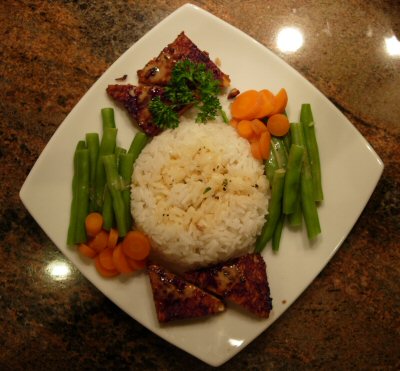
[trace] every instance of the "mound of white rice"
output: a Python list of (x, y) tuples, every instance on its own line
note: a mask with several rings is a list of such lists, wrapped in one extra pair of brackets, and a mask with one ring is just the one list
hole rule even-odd
[(150, 142), (144, 149), (135, 163), (132, 181), (132, 198), (131, 211), (137, 227), (151, 238), (153, 257), (179, 270), (185, 270), (207, 265), (245, 254), (254, 246), (255, 240), (264, 223), (268, 204), (268, 184), (263, 171), (263, 164), (252, 157), (249, 144), (246, 140), (240, 138), (232, 127), (223, 123), (198, 124), (188, 121), (180, 124), (179, 128), (165, 131)]

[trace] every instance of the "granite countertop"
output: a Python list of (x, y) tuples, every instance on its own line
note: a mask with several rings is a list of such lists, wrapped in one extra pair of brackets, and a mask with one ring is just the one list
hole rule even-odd
[[(20, 0), (0, 3), (0, 170), (1, 183), (0, 196), (0, 369), (180, 369), (207, 370), (209, 366), (160, 339), (127, 315), (111, 302), (74, 268), (44, 233), (21, 203), (18, 193), (28, 173), (51, 137), (67, 115), (89, 88), (120, 55), (166, 16), (182, 5), (185, 1), (114, 1)], [(297, 70), (331, 100), (373, 147), (385, 164), (384, 172), (370, 200), (338, 252), (313, 282), (284, 315), (241, 352), (220, 368), (224, 370), (300, 369), (400, 369), (400, 162), (399, 157), (400, 125), (400, 3), (395, 0), (346, 0), (218, 1), (192, 1), (242, 30), (266, 46)], [(304, 35), (304, 45), (295, 52), (283, 52), (276, 43), (278, 32), (284, 26), (297, 27)], [(52, 262), (63, 262), (71, 269), (64, 280), (49, 274)]]

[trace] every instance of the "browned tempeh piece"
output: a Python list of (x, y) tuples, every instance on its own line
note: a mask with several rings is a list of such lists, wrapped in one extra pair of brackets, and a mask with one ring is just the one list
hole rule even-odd
[(168, 84), (171, 78), (172, 71), (176, 63), (181, 60), (189, 60), (196, 63), (204, 63), (208, 69), (214, 74), (215, 79), (220, 81), (222, 87), (228, 87), (230, 84), (230, 80), (229, 76), (223, 73), (214, 62), (210, 60), (209, 55), (206, 51), (202, 51), (186, 36), (184, 32), (181, 32), (173, 42), (164, 48), (158, 56), (147, 63), (143, 69), (137, 71), (140, 84), (158, 85), (162, 86)]
[(201, 288), (207, 291), (215, 294), (227, 300), (237, 304), (261, 318), (268, 318), (272, 307), (272, 303), (269, 286), (267, 278), (265, 261), (260, 254), (247, 254), (247, 255), (231, 260), (227, 262), (185, 273), (183, 277), (188, 281)]
[[(225, 74), (210, 60), (207, 52), (199, 50), (197, 46), (182, 32), (173, 42), (163, 49), (159, 56), (153, 59), (146, 64), (144, 68), (137, 71), (139, 82), (137, 86), (129, 84), (122, 85), (118, 84), (108, 86), (107, 91), (108, 95), (123, 106), (141, 129), (149, 136), (154, 136), (160, 133), (162, 129), (155, 125), (151, 114), (148, 107), (150, 101), (158, 96), (167, 104), (163, 96), (165, 86), (170, 80), (173, 68), (178, 61), (188, 59), (193, 62), (204, 63), (209, 70), (214, 74), (215, 78), (221, 82), (221, 86), (225, 87), (229, 86), (230, 82), (229, 76)], [(191, 106), (180, 107), (179, 115)]]
[(152, 289), (157, 315), (159, 322), (163, 323), (175, 320), (194, 318), (202, 317), (223, 312), (226, 308), (222, 301), (179, 277), (157, 264), (150, 264), (148, 267), (148, 272)]
[(123, 105), (128, 112), (135, 120), (138, 125), (147, 135), (152, 136), (159, 134), (162, 130), (152, 122), (152, 117), (148, 107), (150, 100), (157, 96), (162, 96), (163, 88), (156, 86), (135, 86), (130, 84), (122, 85), (117, 84), (107, 86), (107, 92), (114, 100)]

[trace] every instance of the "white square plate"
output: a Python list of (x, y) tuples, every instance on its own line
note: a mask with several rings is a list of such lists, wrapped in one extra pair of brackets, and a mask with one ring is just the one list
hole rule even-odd
[[(178, 9), (146, 34), (117, 60), (91, 88), (71, 112), (55, 133), (33, 167), (20, 192), (21, 199), (28, 210), (52, 241), (89, 280), (110, 299), (136, 320), (159, 336), (212, 366), (219, 366), (235, 355), (272, 324), (294, 301), (312, 281), (337, 250), (350, 231), (366, 204), (383, 170), (382, 161), (367, 142), (347, 119), (314, 87), (298, 73), (261, 44), (239, 30), (197, 7), (187, 4)], [(266, 261), (273, 303), (273, 310), (268, 320), (258, 320), (230, 308), (223, 314), (205, 320), (193, 321), (162, 326), (157, 322), (150, 285), (145, 273), (130, 279), (103, 279), (95, 271), (94, 265), (82, 260), (76, 251), (67, 247), (66, 242), (71, 196), (72, 161), (75, 144), (88, 132), (101, 132), (100, 108), (110, 106), (117, 107), (107, 96), (105, 90), (108, 84), (114, 84), (116, 78), (128, 73), (129, 82), (136, 82), (136, 71), (161, 51), (163, 47), (174, 40), (182, 30), (200, 49), (209, 51), (211, 59), (219, 58), (222, 62), (222, 70), (231, 76), (232, 86), (242, 90), (267, 88), (274, 92), (285, 86), (289, 97), (288, 114), (291, 121), (298, 121), (301, 103), (311, 103), (316, 123), (322, 165), (325, 200), (319, 209), (322, 234), (311, 247), (304, 232), (293, 232), (285, 229), (278, 254), (273, 254), (270, 248), (266, 248), (263, 254)], [(136, 130), (123, 109), (115, 108), (119, 143), (127, 148)]]

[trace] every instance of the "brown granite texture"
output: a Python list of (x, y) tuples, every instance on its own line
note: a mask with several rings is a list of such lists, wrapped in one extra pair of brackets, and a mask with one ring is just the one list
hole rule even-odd
[[(98, 291), (74, 267), (68, 280), (60, 281), (50, 279), (45, 268), (50, 261), (65, 259), (27, 212), (19, 200), (18, 192), (35, 161), (57, 128), (73, 107), (108, 66), (145, 33), (184, 2), (176, 0), (166, 1), (13, 0), (0, 2), (0, 203), (0, 370), (103, 369), (176, 369), (207, 370), (208, 366), (157, 337), (125, 314)], [(222, 366), (220, 370), (319, 369), (327, 370), (372, 369), (400, 369), (400, 162), (399, 157), (400, 129), (400, 57), (388, 56), (383, 39), (395, 35), (400, 38), (400, 3), (395, 0), (352, 0), (210, 1), (206, 0), (193, 2), (244, 31), (271, 49), (301, 73), (334, 103), (372, 145), (385, 164), (383, 175), (365, 209), (339, 251), (312, 284), (279, 320), (238, 355)], [(278, 50), (275, 39), (278, 30), (285, 25), (295, 25), (304, 31), (305, 44), (297, 53), (285, 54)]]

